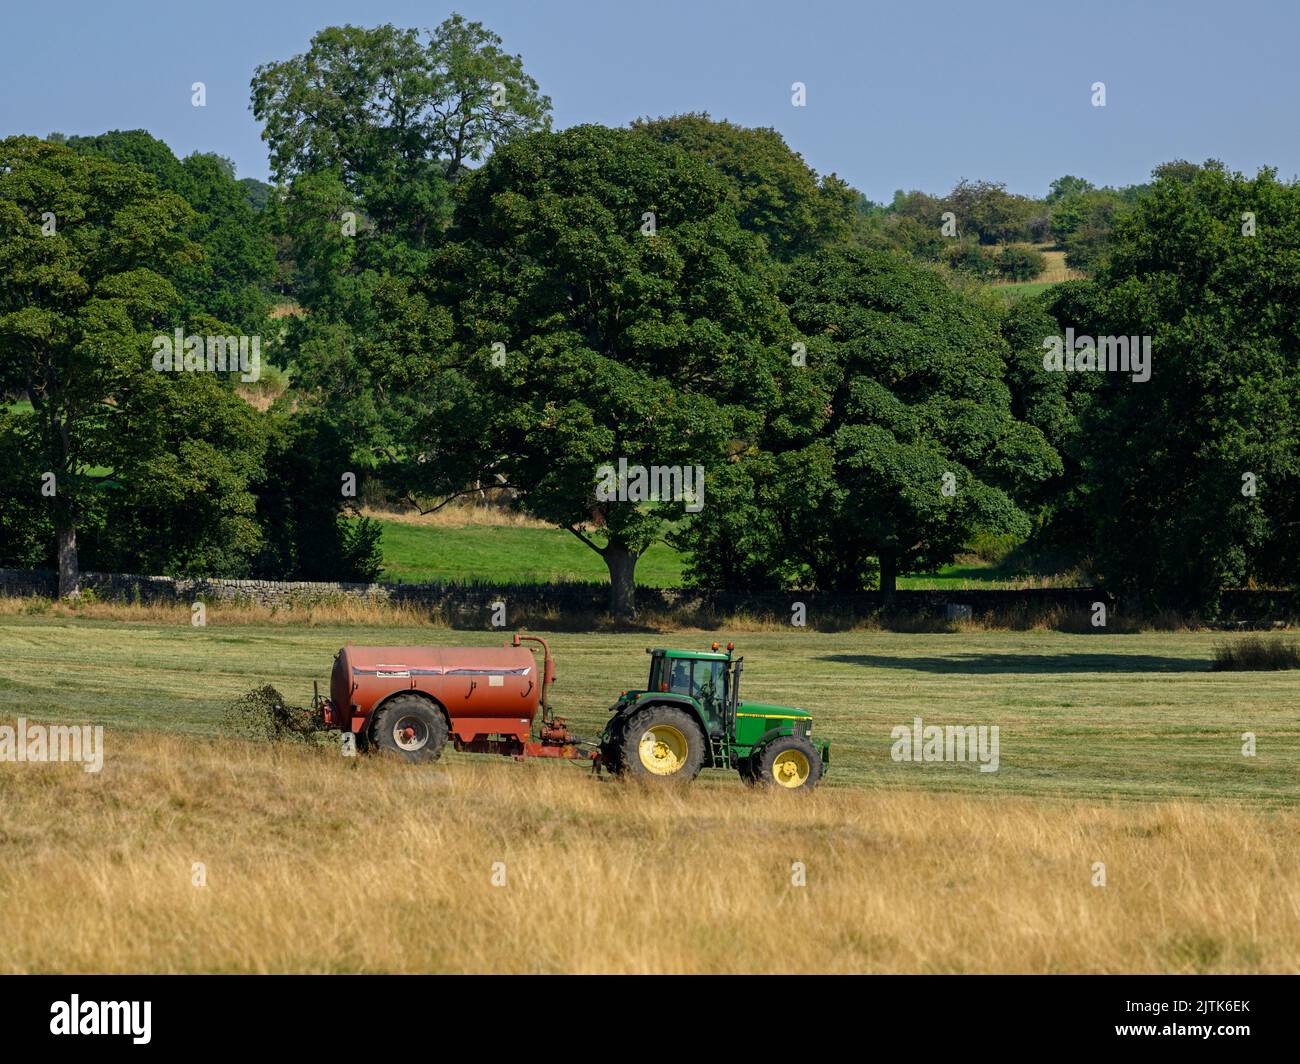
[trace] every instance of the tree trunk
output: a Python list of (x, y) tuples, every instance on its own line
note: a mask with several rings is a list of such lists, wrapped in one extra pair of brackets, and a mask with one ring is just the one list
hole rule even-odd
[(897, 553), (891, 549), (882, 549), (879, 554), (879, 585), (882, 598), (886, 601), (892, 601), (896, 590), (897, 572)]
[(601, 552), (608, 569), (611, 583), (609, 605), (610, 612), (615, 619), (625, 621), (635, 619), (635, 594), (634, 575), (639, 553), (616, 543), (610, 543)]
[(79, 583), (80, 575), (75, 526), (69, 523), (68, 527), (57, 529), (58, 573), (58, 594), (60, 598), (79, 595)]

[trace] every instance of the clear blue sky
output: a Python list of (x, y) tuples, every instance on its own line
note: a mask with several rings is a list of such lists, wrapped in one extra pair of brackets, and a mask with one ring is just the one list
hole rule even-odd
[[(453, 4), (376, 0), (221, 0), (216, 3), (5, 0), (0, 19), (0, 135), (145, 128), (181, 154), (210, 149), (235, 160), (240, 176), (267, 177), (266, 153), (247, 103), (254, 66), (302, 52), (316, 29), (343, 23), (432, 27), (455, 9), (494, 28), (552, 98), (557, 128), (588, 121), (620, 126), (639, 116), (702, 110), (743, 124), (773, 126), (820, 172), (835, 171), (874, 200), (887, 200), (898, 187), (943, 193), (962, 177), (1005, 181), (1013, 191), (1041, 195), (1054, 177), (1073, 172), (1102, 185), (1143, 181), (1162, 160), (1216, 157), (1247, 173), (1271, 164), (1287, 179), (1300, 174), (1300, 5), (1288, 0), (1009, 2), (826, 2), (822, 0), (653, 0), (458, 0)], [(790, 84), (808, 85), (808, 107), (791, 107)], [(190, 106), (193, 81), (208, 85), (208, 107)], [(1090, 106), (1090, 85), (1106, 82), (1107, 107)]]

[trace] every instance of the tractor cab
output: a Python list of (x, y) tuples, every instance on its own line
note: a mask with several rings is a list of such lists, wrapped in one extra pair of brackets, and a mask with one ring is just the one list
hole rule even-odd
[(734, 700), (738, 687), (742, 659), (731, 659), (731, 647), (721, 652), (715, 642), (711, 651), (688, 651), (658, 648), (647, 648), (651, 661), (647, 692), (654, 694), (680, 695), (694, 700), (700, 707), (710, 734), (717, 736), (725, 731), (728, 710), (734, 708)]

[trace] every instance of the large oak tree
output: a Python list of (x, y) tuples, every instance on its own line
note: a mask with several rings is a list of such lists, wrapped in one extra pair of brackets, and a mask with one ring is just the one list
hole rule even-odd
[[(78, 526), (84, 512), (112, 513), (120, 541), (133, 542), (129, 524), (137, 520), (157, 551), (138, 543), (130, 554), (156, 566), (160, 556), (194, 572), (219, 571), (256, 548), (258, 537), (248, 485), (258, 467), (261, 443), (254, 412), (211, 374), (166, 374), (153, 371), (152, 338), (171, 329), (182, 301), (171, 279), (200, 260), (200, 249), (185, 236), (195, 216), (180, 196), (160, 189), (156, 179), (136, 165), (123, 165), (28, 136), (0, 140), (0, 391), (26, 396), (31, 409), (4, 414), (0, 431), (19, 476), (7, 478), (29, 498), (46, 502), (56, 536), (60, 595), (75, 594), (79, 584)], [(208, 316), (186, 322), (190, 333), (229, 333)]]
[(1151, 188), (1117, 224), (1106, 264), (1093, 282), (1079, 283), (1046, 300), (1059, 328), (1072, 327), (1080, 336), (1150, 336), (1153, 350), (1149, 381), (1135, 381), (1123, 373), (1098, 374), (1091, 400), (1082, 411), (1079, 456), (1087, 484), (1090, 545), (1101, 577), (1112, 586), (1179, 609), (1213, 613), (1223, 589), (1257, 584), (1295, 586), (1300, 563), (1300, 318), (1300, 186), (1266, 169), (1249, 178), (1212, 161), (1200, 167), (1178, 162), (1157, 168)]
[(793, 325), (806, 342), (805, 393), (798, 403), (782, 402), (767, 423), (758, 452), (748, 461), (732, 464), (719, 479), (710, 521), (695, 521), (678, 538), (694, 554), (693, 581), (707, 586), (796, 587), (852, 592), (874, 585), (891, 594), (898, 575), (946, 565), (977, 531), (1027, 534), (1030, 518), (1018, 501), (1032, 495), (1034, 486), (1060, 472), (1060, 458), (1039, 429), (1016, 418), (1004, 376), (1006, 346), (991, 314), (950, 286), (939, 273), (888, 252), (833, 247), (791, 264), (781, 290)]
[(624, 459), (632, 466), (703, 466), (707, 472), (703, 514), (709, 515), (707, 478), (734, 451), (747, 446), (779, 391), (778, 377), (791, 369), (781, 350), (786, 328), (764, 242), (738, 225), (728, 182), (708, 165), (680, 150), (629, 131), (583, 125), (558, 134), (538, 133), (505, 146), (463, 183), (449, 244), (440, 254), (429, 302), (451, 306), (455, 333), (446, 347), (422, 347), (430, 337), (415, 329), (411, 345), (426, 361), (388, 379), (387, 387), (427, 396), (427, 413), (405, 457), (406, 483), (426, 496), (446, 495), (474, 482), (507, 483), (527, 510), (572, 532), (602, 556), (611, 575), (611, 612), (626, 616), (633, 608), (635, 562), (684, 510), (685, 500), (639, 503), (597, 498), (598, 467)]

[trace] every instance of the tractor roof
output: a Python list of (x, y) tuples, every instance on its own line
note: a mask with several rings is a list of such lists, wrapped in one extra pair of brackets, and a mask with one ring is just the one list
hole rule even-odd
[(726, 652), (701, 651), (683, 650), (667, 648), (647, 648), (648, 653), (674, 659), (690, 659), (720, 661), (730, 661), (730, 654)]

